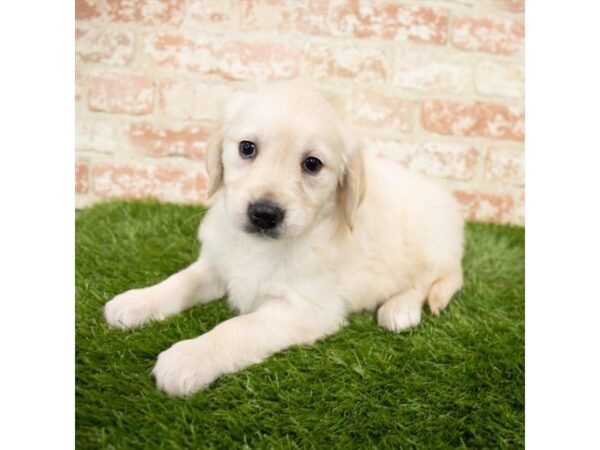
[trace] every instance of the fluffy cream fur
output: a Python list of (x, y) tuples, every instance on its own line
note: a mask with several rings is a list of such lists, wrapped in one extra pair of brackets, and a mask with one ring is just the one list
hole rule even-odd
[[(241, 313), (197, 338), (180, 342), (160, 354), (153, 372), (159, 388), (172, 395), (186, 396), (203, 388), (219, 377), (259, 362), (275, 352), (295, 344), (309, 344), (341, 329), (349, 312), (378, 308), (378, 323), (395, 333), (418, 324), (425, 301), (434, 314), (439, 314), (462, 284), (463, 223), (456, 203), (447, 192), (422, 177), (399, 169), (367, 154), (352, 129), (342, 121), (320, 94), (301, 84), (288, 81), (236, 99), (226, 106), (220, 126), (209, 144), (206, 158), (213, 204), (201, 225), (199, 235), (203, 245), (199, 261), (153, 287), (131, 290), (115, 297), (105, 305), (105, 318), (114, 327), (131, 328), (170, 316), (194, 305), (207, 303), (227, 294), (230, 304)], [(286, 209), (277, 239), (246, 232), (248, 203), (266, 197)], [(317, 175), (304, 173), (300, 164), (308, 155), (318, 157), (325, 165)], [(259, 152), (254, 160), (240, 159), (238, 148), (241, 140), (256, 142)]]

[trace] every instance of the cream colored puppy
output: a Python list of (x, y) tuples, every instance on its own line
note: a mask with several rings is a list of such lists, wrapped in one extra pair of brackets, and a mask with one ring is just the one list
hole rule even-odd
[(185, 396), (204, 388), (217, 378), (259, 362), (276, 352), (295, 344), (310, 344), (341, 329), (350, 312), (378, 308), (378, 324), (396, 333), (418, 324), (425, 301), (434, 314), (439, 314), (462, 284), (463, 223), (457, 205), (449, 194), (423, 178), (390, 165), (363, 152), (361, 143), (320, 94), (296, 82), (280, 83), (230, 102), (224, 112), (222, 123), (208, 147), (206, 161), (214, 203), (203, 220), (199, 232), (202, 245), (200, 260), (155, 286), (127, 291), (105, 304), (105, 317), (112, 326), (130, 328), (165, 318), (197, 304), (204, 304), (227, 295), (230, 304), (241, 313), (197, 338), (180, 342), (160, 354), (153, 372), (159, 388), (172, 395)]

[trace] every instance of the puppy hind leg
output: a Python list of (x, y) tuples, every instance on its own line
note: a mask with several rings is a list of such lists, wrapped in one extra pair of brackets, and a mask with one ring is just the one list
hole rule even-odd
[(399, 332), (415, 326), (419, 324), (421, 319), (421, 312), (423, 304), (425, 300), (425, 296), (423, 292), (417, 289), (411, 289), (403, 293), (396, 295), (387, 300), (378, 310), (378, 324), (383, 327), (393, 332)]
[(453, 296), (463, 285), (463, 276), (461, 268), (451, 273), (440, 278), (432, 284), (432, 285), (427, 296), (427, 300), (432, 314), (437, 315), (447, 306)]

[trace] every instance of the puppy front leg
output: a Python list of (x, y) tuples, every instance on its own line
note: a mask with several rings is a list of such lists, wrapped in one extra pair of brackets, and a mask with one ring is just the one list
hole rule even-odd
[(188, 396), (204, 388), (222, 375), (232, 373), (263, 360), (272, 354), (295, 344), (309, 344), (338, 330), (344, 322), (344, 313), (342, 308), (335, 309), (323, 309), (301, 303), (293, 303), (280, 298), (265, 304), (253, 313), (236, 317), (222, 323), (209, 332), (197, 338), (179, 342), (160, 354), (153, 371), (157, 383), (157, 387), (171, 395), (180, 396)]
[(116, 296), (105, 305), (104, 314), (107, 321), (110, 325), (123, 329), (136, 327), (153, 320), (161, 320), (167, 317), (178, 313), (198, 303), (207, 303), (212, 300), (222, 297), (225, 293), (225, 285), (207, 262), (200, 259), (185, 269), (171, 276), (165, 280), (151, 287), (130, 290)]

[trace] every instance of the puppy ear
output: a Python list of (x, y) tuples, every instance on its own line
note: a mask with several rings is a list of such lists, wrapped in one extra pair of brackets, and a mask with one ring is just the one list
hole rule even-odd
[(347, 165), (345, 173), (342, 182), (342, 205), (345, 221), (351, 232), (353, 230), (355, 214), (364, 199), (366, 191), (366, 183), (364, 163), (364, 158), (361, 150), (357, 149), (351, 157)]
[(233, 118), (241, 108), (243, 103), (247, 99), (247, 94), (238, 94), (232, 95), (227, 95), (222, 98), (224, 104), (219, 115), (219, 119), (215, 128), (207, 143), (207, 148), (205, 158), (206, 169), (209, 176), (208, 191), (208, 198), (212, 197), (219, 189), (223, 183), (223, 171), (224, 171), (222, 159), (223, 143), (225, 136), (226, 124), (230, 123)]
[(208, 190), (207, 194), (208, 198), (212, 197), (216, 191), (220, 188), (223, 182), (222, 148), (224, 136), (224, 127), (221, 120), (208, 140), (205, 158), (205, 165), (209, 177)]

